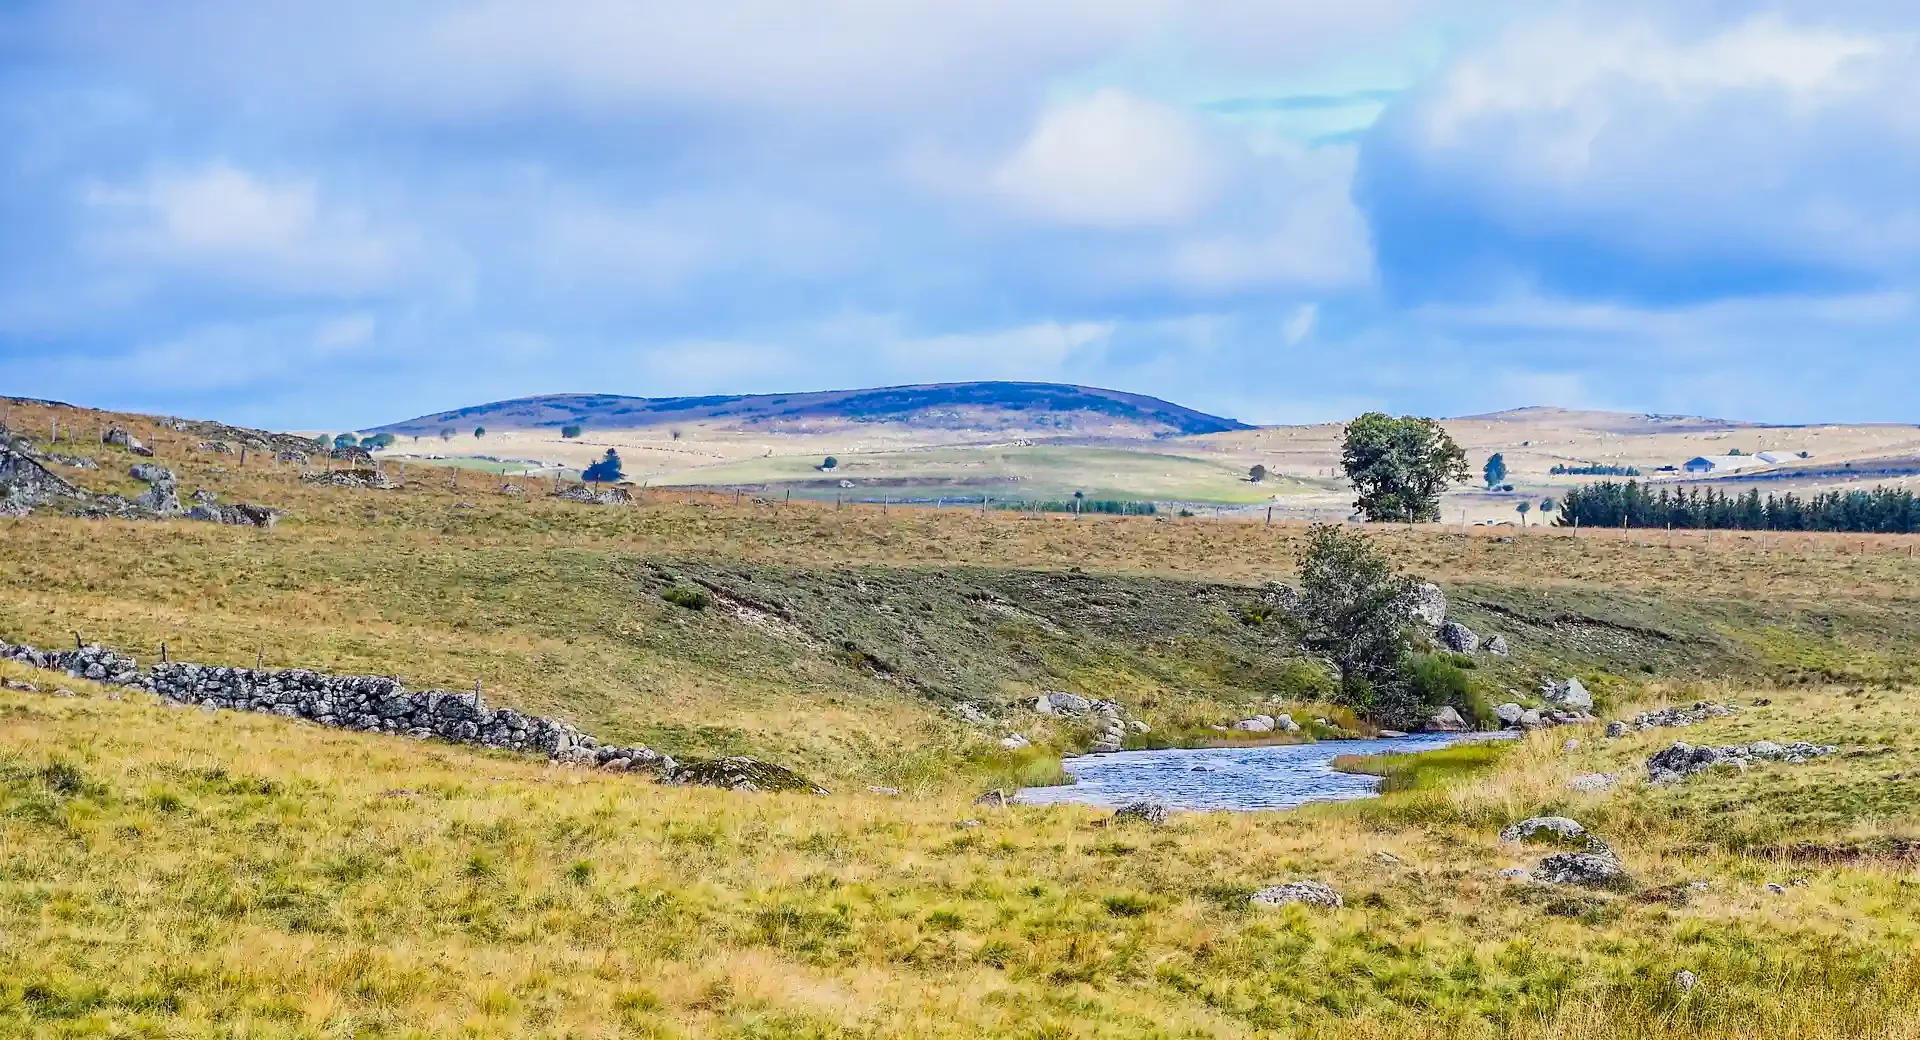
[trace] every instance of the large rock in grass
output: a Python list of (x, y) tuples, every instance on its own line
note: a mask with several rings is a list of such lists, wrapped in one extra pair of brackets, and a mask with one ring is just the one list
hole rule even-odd
[(1579, 822), (1565, 816), (1542, 816), (1525, 819), (1504, 829), (1499, 836), (1501, 842), (1540, 845), (1610, 856), (1613, 852), (1605, 843), (1593, 835)]
[(1516, 727), (1525, 713), (1525, 709), (1516, 702), (1508, 702), (1497, 706), (1493, 709), (1495, 717), (1504, 727)]
[(709, 786), (738, 791), (772, 792), (783, 791), (801, 791), (823, 795), (828, 792), (790, 769), (744, 756), (736, 756), (716, 760), (694, 761), (677, 764), (665, 774), (664, 779), (668, 784)]
[(1570, 677), (1564, 680), (1548, 682), (1542, 688), (1543, 697), (1556, 706), (1573, 711), (1590, 711), (1594, 705), (1592, 697), (1577, 677)]
[(1167, 806), (1148, 800), (1140, 800), (1121, 806), (1115, 813), (1113, 818), (1114, 822), (1138, 821), (1156, 827), (1166, 824), (1168, 816)]
[(1532, 878), (1541, 883), (1617, 890), (1631, 888), (1634, 880), (1617, 858), (1610, 855), (1580, 852), (1561, 852), (1547, 856), (1532, 872)]
[(1276, 721), (1272, 716), (1262, 715), (1257, 715), (1252, 717), (1238, 721), (1233, 725), (1233, 729), (1241, 731), (1258, 733), (1271, 732), (1276, 728)]
[(1448, 620), (1441, 625), (1438, 634), (1438, 642), (1447, 649), (1456, 653), (1467, 654), (1474, 654), (1480, 648), (1480, 639), (1471, 629), (1459, 622)]
[(1437, 629), (1445, 622), (1448, 610), (1448, 600), (1437, 585), (1429, 582), (1422, 582), (1415, 586), (1409, 609), (1410, 618), (1430, 628)]
[(1258, 906), (1280, 906), (1296, 903), (1323, 909), (1337, 909), (1344, 905), (1342, 897), (1328, 885), (1314, 880), (1300, 880), (1259, 889), (1250, 896), (1249, 903)]

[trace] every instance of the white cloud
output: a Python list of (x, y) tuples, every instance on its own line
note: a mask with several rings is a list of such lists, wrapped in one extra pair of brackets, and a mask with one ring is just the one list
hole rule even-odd
[(1210, 200), (1221, 175), (1212, 147), (1195, 119), (1183, 110), (1108, 88), (1086, 97), (1060, 103), (1043, 112), (1028, 137), (994, 174), (994, 185), (1023, 208), (1044, 218), (1064, 223), (1103, 227), (1127, 227), (1176, 224), (1195, 216)]
[(220, 161), (196, 168), (161, 170), (132, 187), (89, 186), (84, 199), (106, 226), (94, 239), (97, 247), (119, 256), (211, 274), (231, 281), (304, 291), (358, 293), (384, 284), (398, 273), (401, 243), (375, 231), (356, 209), (322, 206), (317, 183), (311, 178), (268, 179)]
[(1109, 322), (1043, 322), (1018, 327), (980, 332), (900, 339), (885, 346), (885, 356), (896, 370), (911, 372), (914, 380), (994, 378), (1007, 379), (1059, 379), (1071, 364), (1093, 362), (1116, 328)]
[(1311, 334), (1318, 320), (1318, 304), (1306, 304), (1296, 309), (1282, 327), (1284, 341), (1290, 346), (1298, 345)]
[(1554, 14), (1521, 22), (1457, 58), (1444, 73), (1392, 105), (1363, 152), (1360, 198), (1373, 219), (1386, 265), (1406, 283), (1502, 263), (1523, 283), (1534, 278), (1568, 292), (1699, 298), (1883, 277), (1920, 265), (1920, 118), (1911, 99), (1920, 93), (1920, 55), (1913, 33), (1871, 32), (1761, 15), (1738, 21), (1680, 24), (1610, 11), (1604, 15)]

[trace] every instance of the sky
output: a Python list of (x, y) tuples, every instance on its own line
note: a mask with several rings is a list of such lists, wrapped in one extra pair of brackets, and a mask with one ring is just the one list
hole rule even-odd
[(539, 393), (689, 394), (779, 392), (969, 379), (1059, 380), (1140, 392), (1254, 423), (1335, 421), (1368, 409), (1453, 416), (1535, 403), (1795, 422), (1920, 420), (1920, 11), (1908, 0), (1342, 0), (469, 0), (169, 0), (0, 0), (0, 393), (281, 428), (359, 428), (462, 405)]

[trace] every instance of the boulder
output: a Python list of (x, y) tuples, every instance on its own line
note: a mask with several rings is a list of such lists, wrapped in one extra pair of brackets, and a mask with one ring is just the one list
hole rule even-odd
[(23, 452), (0, 443), (0, 504), (20, 513), (53, 499), (79, 499), (85, 497), (85, 492), (47, 469), (38, 461)]
[(1296, 903), (1323, 909), (1337, 909), (1344, 905), (1341, 896), (1329, 886), (1314, 880), (1301, 880), (1260, 888), (1250, 896), (1249, 903), (1256, 906), (1280, 906)]
[(1002, 748), (1008, 750), (1019, 750), (1030, 746), (1030, 741), (1023, 734), (1015, 733), (1001, 739), (999, 743)]
[(1233, 725), (1234, 729), (1247, 732), (1270, 732), (1274, 730), (1276, 721), (1272, 716), (1258, 715), (1238, 721)]
[(1449, 620), (1441, 625), (1438, 632), (1438, 642), (1447, 649), (1456, 653), (1467, 654), (1474, 654), (1480, 648), (1480, 638), (1464, 624)]
[(829, 793), (790, 769), (744, 756), (735, 756), (722, 759), (679, 763), (665, 773), (664, 779), (667, 784), (711, 786), (737, 791), (769, 792), (782, 791), (801, 791), (821, 795)]
[(1514, 702), (1509, 702), (1497, 706), (1493, 709), (1495, 717), (1503, 726), (1511, 728), (1518, 725), (1526, 709)]
[(1275, 728), (1280, 731), (1291, 733), (1300, 731), (1301, 727), (1289, 714), (1282, 714), (1274, 717)]
[(1035, 702), (1034, 709), (1037, 713), (1043, 714), (1072, 716), (1086, 714), (1091, 710), (1093, 702), (1089, 699), (1075, 694), (1055, 691), (1042, 694)]
[(1516, 727), (1525, 730), (1532, 730), (1542, 728), (1549, 724), (1547, 720), (1538, 709), (1529, 708), (1524, 710), (1516, 721)]
[(1616, 720), (1608, 723), (1605, 732), (1605, 736), (1609, 738), (1618, 738), (1626, 736), (1630, 731), (1628, 725), (1622, 721)]
[(1164, 805), (1148, 800), (1139, 800), (1122, 806), (1114, 813), (1113, 822), (1137, 821), (1156, 827), (1166, 824), (1169, 810)]
[(173, 482), (176, 478), (173, 471), (157, 464), (144, 462), (132, 466), (129, 471), (129, 475), (135, 479), (148, 484), (154, 484), (160, 482)]
[(1508, 656), (1510, 652), (1509, 644), (1503, 635), (1495, 634), (1488, 639), (1484, 645), (1484, 651), (1491, 655), (1502, 657)]
[(1591, 696), (1577, 677), (1570, 677), (1561, 681), (1551, 681), (1543, 685), (1542, 692), (1545, 699), (1561, 708), (1578, 711), (1588, 711), (1595, 705)]
[(1447, 705), (1435, 711), (1422, 727), (1425, 732), (1466, 732), (1469, 728), (1467, 722), (1453, 706)]
[(1611, 850), (1578, 822), (1565, 816), (1542, 816), (1525, 819), (1502, 830), (1498, 836), (1501, 842), (1551, 846), (1564, 849), (1573, 849), (1600, 854), (1611, 855)]
[(1444, 594), (1437, 585), (1429, 582), (1420, 582), (1414, 587), (1409, 608), (1410, 618), (1430, 628), (1439, 628), (1447, 618), (1448, 602)]
[(152, 482), (146, 490), (136, 497), (132, 502), (140, 509), (164, 516), (177, 514), (182, 511), (177, 485), (170, 479)]
[(1632, 886), (1632, 877), (1614, 856), (1581, 852), (1558, 852), (1545, 857), (1532, 873), (1532, 879), (1546, 884), (1579, 886), (1593, 888), (1620, 889)]

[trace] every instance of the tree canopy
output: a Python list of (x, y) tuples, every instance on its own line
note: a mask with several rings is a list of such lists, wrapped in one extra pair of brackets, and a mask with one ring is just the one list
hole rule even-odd
[(1468, 473), (1464, 452), (1435, 420), (1406, 415), (1396, 419), (1376, 411), (1360, 416), (1348, 425), (1342, 455), (1342, 464), (1358, 496), (1354, 507), (1373, 522), (1427, 522), (1439, 519), (1439, 497), (1449, 484), (1467, 479)]
[(486, 430), (484, 426), (477, 426), (472, 433), (475, 438), (481, 438), (485, 436)]
[(1263, 482), (1268, 474), (1266, 467), (1261, 464), (1255, 464), (1249, 468), (1249, 481), (1256, 484)]
[(582, 435), (583, 429), (581, 425), (577, 424), (567, 424), (562, 427), (561, 433), (564, 439), (570, 439), (577, 438)]
[(1483, 470), (1486, 486), (1491, 488), (1504, 483), (1507, 473), (1507, 469), (1502, 453), (1493, 453), (1486, 462)]
[(615, 449), (609, 448), (602, 459), (588, 466), (582, 473), (582, 478), (588, 481), (610, 483), (617, 482), (623, 479), (622, 462)]

